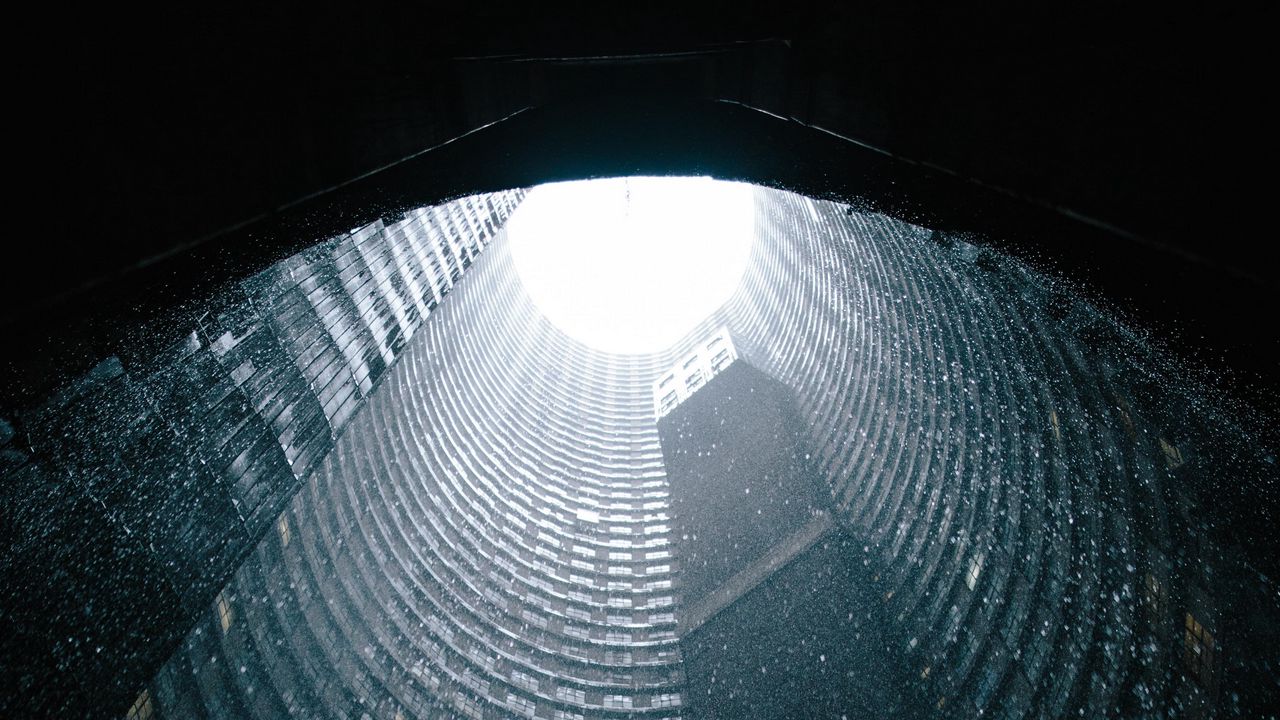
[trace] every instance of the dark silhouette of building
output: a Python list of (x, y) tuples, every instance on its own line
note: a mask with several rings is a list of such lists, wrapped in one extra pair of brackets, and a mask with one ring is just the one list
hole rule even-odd
[(727, 332), (722, 330), (677, 364), (655, 384), (660, 436), (671, 495), (673, 542), (681, 570), (678, 618), (683, 669), (686, 677), (686, 718), (754, 718), (911, 716), (910, 706), (902, 697), (906, 684), (882, 630), (885, 624), (854, 539), (841, 531), (831, 512), (831, 493), (825, 481), (814, 472), (801, 418), (789, 389), (738, 359)]

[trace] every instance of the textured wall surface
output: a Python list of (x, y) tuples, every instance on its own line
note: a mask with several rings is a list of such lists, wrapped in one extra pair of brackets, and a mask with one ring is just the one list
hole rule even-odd
[(569, 339), (543, 319), (521, 288), (505, 242), (497, 244), (434, 315), (285, 516), (292, 529), (287, 544), (279, 534), (266, 539), (225, 590), (237, 618), (224, 632), (214, 608), (153, 682), (153, 696), (161, 709), (183, 717), (397, 717), (669, 717), (681, 701), (666, 487), (650, 386), (673, 356), (632, 357), (598, 354)]
[(757, 195), (758, 254), (732, 307), (731, 331), (744, 358), (794, 387), (810, 420), (812, 446), (848, 529), (863, 542), (904, 656), (917, 670), (920, 705), (958, 718), (996, 709), (1010, 717), (1197, 715), (1220, 703), (1220, 716), (1249, 716), (1275, 706), (1277, 603), (1270, 524), (1244, 507), (1248, 497), (1265, 498), (1275, 483), (1274, 459), (1239, 420), (1215, 408), (1144, 343), (1019, 265), (956, 240), (874, 215), (847, 213), (839, 205), (773, 192)]
[(523, 196), (520, 190), (414, 211), (393, 224), (379, 222), (319, 244), (193, 306), (178, 308), (162, 321), (139, 327), (121, 323), (112, 352), (92, 371), (5, 427), (3, 472), (3, 523), (14, 539), (3, 549), (3, 618), (14, 629), (3, 638), (4, 707), (75, 713), (126, 705), (315, 469), (417, 330)]

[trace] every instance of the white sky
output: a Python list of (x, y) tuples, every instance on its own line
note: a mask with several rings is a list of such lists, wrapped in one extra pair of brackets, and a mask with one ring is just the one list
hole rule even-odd
[(545, 316), (568, 335), (598, 350), (619, 353), (645, 353), (666, 350), (727, 301), (739, 284), (749, 256), (754, 233), (751, 185), (700, 178), (664, 178), (642, 177), (556, 183), (534, 187), (507, 224), (515, 265), (528, 292)]

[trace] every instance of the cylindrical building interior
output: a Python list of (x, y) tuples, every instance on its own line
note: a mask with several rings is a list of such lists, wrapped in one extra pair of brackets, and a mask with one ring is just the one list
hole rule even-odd
[[(51, 653), (6, 670), (5, 711), (155, 718), (713, 718), (726, 716), (743, 679), (685, 673), (689, 607), (682, 592), (682, 544), (659, 432), (663, 376), (686, 366), (723, 329), (734, 355), (794, 397), (804, 470), (829, 497), (821, 532), (840, 538), (815, 560), (778, 561), (735, 592), (743, 604), (776, 575), (793, 584), (831, 564), (847, 564), (856, 589), (825, 601), (852, 624), (828, 626), (854, 670), (797, 688), (787, 707), (756, 703), (754, 717), (788, 717), (824, 685), (893, 686), (848, 700), (847, 717), (1259, 717), (1275, 711), (1280, 636), (1273, 539), (1265, 509), (1247, 507), (1274, 482), (1274, 462), (1248, 417), (1218, 403), (1145, 337), (1025, 264), (965, 239), (833, 202), (755, 187), (751, 257), (735, 294), (669, 349), (626, 355), (595, 350), (552, 324), (525, 291), (504, 226), (529, 193), (516, 190), (420, 209), (334, 237), (218, 292), (208, 304), (174, 308), (163, 323), (128, 330), (94, 370), (1, 427), (8, 526), (6, 658), (54, 640)], [(798, 647), (821, 639), (796, 606), (746, 618)], [(706, 359), (680, 398), (712, 393), (719, 361)], [(781, 655), (764, 655), (744, 674), (781, 672)]]

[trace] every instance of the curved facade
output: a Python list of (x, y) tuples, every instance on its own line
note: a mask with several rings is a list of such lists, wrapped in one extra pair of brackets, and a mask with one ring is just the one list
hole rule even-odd
[(675, 717), (682, 700), (674, 615), (676, 564), (671, 556), (665, 481), (652, 404), (651, 383), (670, 357), (636, 358), (598, 354), (567, 338), (542, 319), (523, 293), (507, 248), (499, 242), (460, 285), (360, 414), (268, 539), (223, 592), (236, 619), (223, 631), (213, 616), (157, 678), (155, 700), (183, 716), (199, 717), (225, 705), (232, 716), (357, 715), (370, 707), (390, 717), (431, 717), (450, 712), (461, 717)]
[(805, 418), (810, 457), (874, 587), (875, 605), (847, 608), (876, 625), (886, 652), (907, 669), (909, 706), (920, 717), (1246, 717), (1261, 714), (1276, 696), (1277, 593), (1266, 557), (1275, 540), (1231, 519), (1237, 498), (1259, 497), (1274, 474), (1246, 428), (1205, 401), (1141, 340), (1021, 265), (964, 242), (881, 216), (778, 191), (756, 189), (756, 245), (740, 290), (670, 351), (645, 357), (601, 354), (570, 340), (545, 320), (523, 292), (502, 233), (387, 364), (286, 509), (133, 706), (131, 717), (276, 717), (676, 718), (687, 704), (679, 641), (680, 573), (656, 421), (662, 399), (654, 383), (723, 327), (741, 358), (791, 389)]

